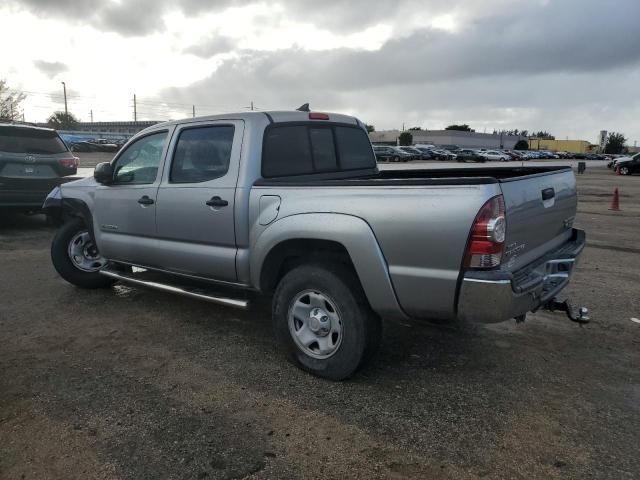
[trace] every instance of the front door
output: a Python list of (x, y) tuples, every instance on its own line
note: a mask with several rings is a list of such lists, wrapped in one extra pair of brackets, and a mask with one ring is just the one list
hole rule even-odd
[(117, 260), (142, 265), (155, 265), (157, 261), (153, 244), (156, 233), (156, 209), (157, 193), (160, 181), (162, 160), (165, 156), (169, 135), (168, 129), (154, 132), (138, 139), (126, 147), (114, 160), (114, 181), (110, 184), (97, 186), (93, 213), (95, 234), (98, 247), (102, 255), (111, 260)]
[(163, 264), (166, 269), (176, 272), (230, 282), (237, 281), (236, 264), (236, 243), (234, 217), (235, 196), (244, 127), (244, 121), (223, 121), (195, 122), (177, 127), (169, 149), (167, 165), (163, 174), (157, 198), (157, 227), (158, 249), (163, 258)]

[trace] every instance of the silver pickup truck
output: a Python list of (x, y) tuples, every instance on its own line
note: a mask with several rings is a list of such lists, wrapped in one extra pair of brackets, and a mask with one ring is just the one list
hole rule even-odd
[(334, 380), (348, 377), (375, 351), (381, 337), (381, 319), (427, 319), (496, 322), (523, 316), (549, 303), (567, 283), (585, 243), (585, 232), (572, 228), (576, 212), (576, 181), (570, 167), (517, 167), (379, 171), (363, 122), (351, 116), (304, 111), (272, 111), (220, 115), (158, 124), (139, 133), (108, 163), (98, 164), (93, 177), (67, 183), (52, 191), (43, 208), (64, 217), (65, 222), (56, 235), (51, 248), (53, 264), (63, 279), (83, 288), (109, 287), (114, 281), (125, 281), (244, 309), (258, 296), (272, 297), (272, 314), (277, 340), (294, 363), (315, 374)]

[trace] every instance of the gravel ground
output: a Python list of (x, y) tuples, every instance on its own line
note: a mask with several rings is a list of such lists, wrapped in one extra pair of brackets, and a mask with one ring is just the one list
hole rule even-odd
[[(567, 294), (591, 308), (592, 323), (581, 328), (558, 314), (532, 314), (524, 324), (506, 323), (490, 326), (444, 327), (386, 324), (383, 348), (372, 364), (347, 382), (332, 383), (309, 376), (284, 361), (275, 349), (267, 311), (240, 312), (193, 300), (125, 286), (99, 291), (81, 291), (62, 281), (51, 267), (48, 250), (53, 232), (40, 217), (15, 216), (0, 218), (0, 473), (0, 479), (143, 479), (244, 478), (248, 479), (337, 478), (593, 478), (630, 479), (640, 477), (640, 324), (630, 321), (640, 317), (640, 249), (637, 244), (640, 216), (640, 177), (619, 177), (604, 169), (590, 169), (579, 178), (580, 198), (578, 225), (588, 231), (589, 243)], [(608, 211), (611, 192), (620, 186), (622, 212)]]

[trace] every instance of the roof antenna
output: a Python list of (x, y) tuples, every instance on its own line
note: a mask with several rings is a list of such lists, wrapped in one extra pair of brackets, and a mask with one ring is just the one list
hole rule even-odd
[(300, 106), (300, 107), (296, 109), (297, 111), (306, 112), (310, 112), (309, 103), (306, 103)]

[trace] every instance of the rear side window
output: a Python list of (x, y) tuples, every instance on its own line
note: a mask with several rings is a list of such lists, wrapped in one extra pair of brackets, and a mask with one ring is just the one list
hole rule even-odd
[(11, 153), (40, 154), (55, 154), (67, 152), (67, 147), (55, 131), (39, 130), (35, 129), (15, 127), (0, 127), (0, 151)]
[(301, 175), (325, 172), (337, 172), (341, 171), (376, 167), (376, 161), (366, 133), (361, 128), (333, 125), (319, 126), (315, 125), (292, 125), (272, 126), (265, 131), (262, 161), (262, 175), (267, 178), (271, 177)]
[(170, 173), (170, 183), (195, 183), (207, 181), (224, 176), (228, 172), (234, 135), (234, 126), (212, 126), (184, 129), (180, 134), (176, 147)]

